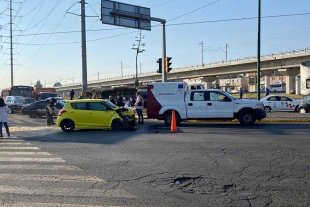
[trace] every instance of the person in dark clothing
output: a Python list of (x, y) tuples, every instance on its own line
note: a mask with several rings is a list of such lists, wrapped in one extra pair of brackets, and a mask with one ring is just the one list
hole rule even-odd
[(111, 96), (109, 96), (109, 101), (115, 105), (116, 105), (116, 103), (115, 99)]
[(122, 106), (126, 105), (124, 104), (124, 100), (122, 96), (123, 95), (117, 95), (117, 106)]
[(48, 104), (47, 102), (46, 108), (47, 124), (48, 125), (53, 125), (55, 124), (53, 120), (54, 106), (54, 105), (57, 101), (56, 99), (52, 98)]
[(136, 102), (133, 97), (130, 97), (130, 106), (133, 107), (134, 107), (134, 106)]
[(242, 86), (241, 86), (239, 91), (240, 99), (244, 98), (243, 97), (243, 90)]
[(73, 89), (70, 91), (70, 100), (73, 100), (75, 95), (75, 93)]

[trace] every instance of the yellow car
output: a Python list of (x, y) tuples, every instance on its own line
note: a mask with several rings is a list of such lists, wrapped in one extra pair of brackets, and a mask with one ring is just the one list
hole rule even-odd
[(59, 111), (57, 121), (57, 126), (61, 128), (64, 132), (70, 132), (76, 129), (105, 129), (118, 130), (127, 129), (132, 130), (136, 125), (135, 116), (134, 112), (130, 109), (119, 107), (116, 106), (109, 101), (100, 99), (83, 99), (79, 100), (68, 100), (62, 110)]

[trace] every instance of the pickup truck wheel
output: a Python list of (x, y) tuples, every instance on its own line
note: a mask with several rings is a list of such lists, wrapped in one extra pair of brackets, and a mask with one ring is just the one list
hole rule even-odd
[[(171, 126), (172, 116), (172, 111), (169, 111), (165, 113), (164, 118), (165, 123), (167, 126)], [(181, 121), (179, 114), (176, 112), (175, 111), (176, 119), (176, 124), (179, 125)]]
[(253, 125), (255, 123), (256, 119), (254, 112), (250, 111), (251, 110), (248, 110), (244, 111), (240, 113), (238, 118), (240, 123), (243, 125)]
[(264, 109), (266, 113), (270, 113), (271, 111), (271, 107), (267, 106), (265, 107), (264, 108)]
[(14, 113), (13, 112), (11, 108), (12, 107), (8, 107), (9, 111), (7, 112), (10, 114)]
[(300, 108), (299, 111), (299, 113), (307, 113), (306, 109), (304, 108)]

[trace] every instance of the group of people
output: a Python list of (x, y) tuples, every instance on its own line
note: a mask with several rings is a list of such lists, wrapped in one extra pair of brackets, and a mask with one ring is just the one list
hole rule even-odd
[(128, 97), (124, 97), (121, 95), (117, 95), (116, 99), (115, 99), (111, 96), (109, 96), (109, 98), (110, 102), (117, 106), (126, 107), (132, 107), (133, 110), (136, 110), (138, 117), (138, 124), (144, 124), (144, 120), (142, 111), (144, 108), (144, 100), (142, 96), (138, 93), (136, 93), (136, 99), (135, 101), (133, 97), (130, 97), (128, 100)]

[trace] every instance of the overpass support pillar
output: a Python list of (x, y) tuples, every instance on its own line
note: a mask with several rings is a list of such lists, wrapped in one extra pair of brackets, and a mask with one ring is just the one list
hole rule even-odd
[(211, 89), (212, 87), (212, 81), (213, 83), (216, 79), (216, 77), (214, 76), (210, 77), (204, 77), (201, 79), (202, 83), (204, 83), (206, 89)]
[(295, 87), (295, 83), (294, 85), (295, 79), (295, 78), (300, 72), (300, 70), (298, 69), (279, 69), (278, 71), (281, 73), (286, 76), (286, 94), (289, 94), (291, 89), (294, 89)]
[(301, 93), (301, 77), (302, 76), (298, 75), (296, 77), (296, 95), (300, 95)]
[(271, 89), (270, 88), (270, 76), (269, 75), (265, 75), (265, 88)]

